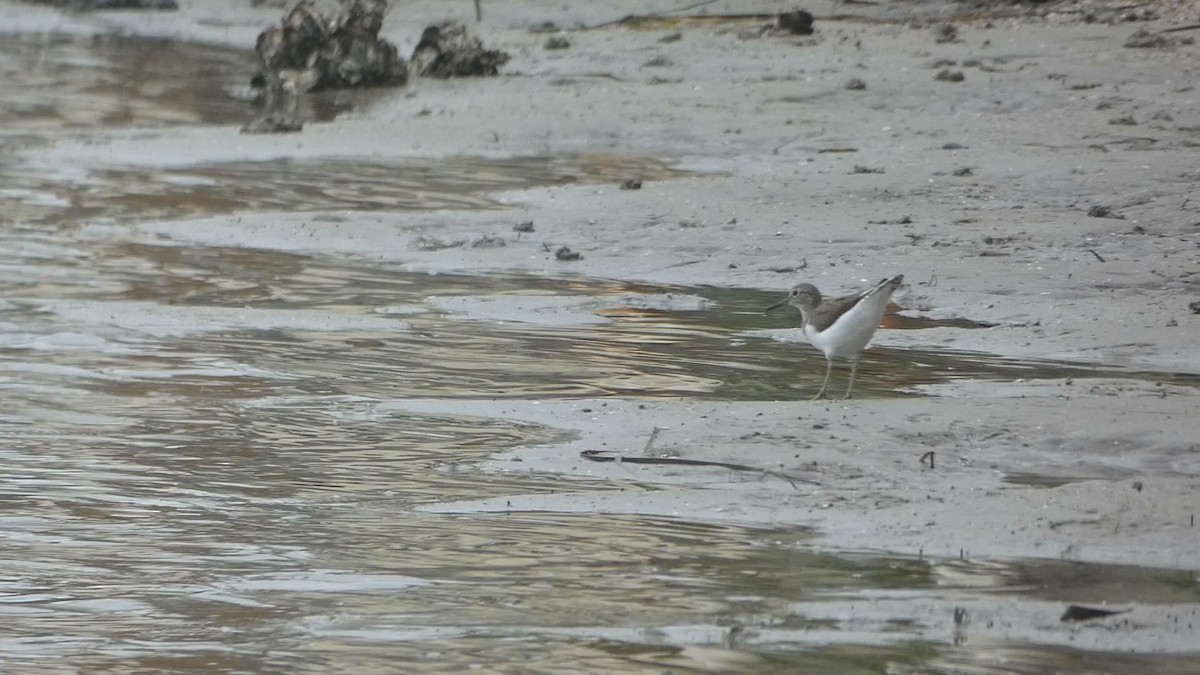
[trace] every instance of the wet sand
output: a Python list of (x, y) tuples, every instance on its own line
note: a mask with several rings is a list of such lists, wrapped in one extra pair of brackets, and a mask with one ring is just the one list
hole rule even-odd
[[(311, 123), (299, 135), (243, 136), (236, 125), (67, 135), (18, 155), (32, 167), (160, 169), (281, 159), (383, 163), (422, 158), (582, 157), (598, 166), (632, 157), (662, 158), (688, 174), (646, 177), (640, 190), (622, 190), (614, 179), (497, 192), (492, 210), (262, 212), (114, 225), (113, 237), (337, 255), (409, 271), (573, 275), (670, 285), (784, 289), (803, 279), (831, 292), (848, 292), (897, 273), (909, 281), (894, 298), (905, 314), (995, 323), (990, 329), (881, 330), (875, 339), (890, 359), (919, 348), (1067, 361), (1084, 369), (1127, 369), (1138, 377), (1047, 378), (1037, 375), (1008, 382), (962, 379), (923, 387), (889, 373), (891, 386), (912, 398), (808, 402), (817, 359), (797, 359), (797, 387), (784, 400), (750, 402), (399, 400), (379, 402), (382, 413), (445, 413), (531, 422), (572, 432), (571, 442), (515, 448), (480, 465), (488, 472), (571, 475), (630, 486), (619, 491), (528, 494), (423, 506), (440, 514), (531, 511), (668, 515), (704, 522), (812, 528), (814, 548), (953, 558), (1035, 558), (1193, 570), (1200, 553), (1197, 528), (1200, 336), (1199, 233), (1200, 46), (1130, 50), (1120, 46), (1142, 23), (1084, 23), (1065, 19), (975, 18), (958, 22), (958, 41), (938, 44), (930, 25), (957, 8), (929, 5), (911, 22), (885, 7), (814, 4), (818, 33), (810, 37), (750, 35), (761, 21), (670, 21), (636, 30), (619, 26), (567, 31), (571, 48), (549, 51), (530, 26), (547, 20), (567, 29), (652, 11), (645, 2), (563, 10), (556, 3), (485, 4), (481, 36), (514, 55), (500, 78), (418, 82), (331, 122)], [(245, 47), (280, 12), (225, 0), (166, 14), (61, 15), (18, 5), (0, 6), (13, 31), (121, 31)], [(601, 307), (516, 294), (485, 301), (443, 298), (440, 310), (480, 321), (572, 325), (596, 321)], [(383, 32), (407, 52), (428, 22), (471, 12), (470, 3), (420, 2), (394, 8)], [(745, 464), (815, 482), (709, 467), (586, 462), (579, 451), (599, 449), (639, 457), (657, 427), (652, 455)], [(771, 339), (800, 355), (794, 314), (770, 329), (746, 328), (743, 339)], [(687, 295), (649, 299), (656, 311), (693, 311), (708, 304)], [(777, 9), (761, 2), (705, 5), (711, 13)], [(428, 241), (472, 242), (502, 237), (504, 246), (428, 246)], [(578, 261), (554, 258), (561, 245), (582, 254)], [(959, 83), (934, 78), (946, 68), (965, 75)], [(518, 236), (512, 226), (533, 220), (535, 232)], [(172, 319), (146, 316), (149, 331)]]

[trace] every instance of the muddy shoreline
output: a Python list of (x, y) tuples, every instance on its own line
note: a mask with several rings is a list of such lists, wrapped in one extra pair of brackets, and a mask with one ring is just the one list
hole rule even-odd
[[(896, 298), (910, 313), (994, 322), (990, 330), (880, 331), (875, 344), (953, 349), (1200, 374), (1199, 318), (1186, 307), (1195, 290), (1200, 199), (1195, 201), (1196, 92), (1186, 83), (1195, 47), (1160, 50), (1118, 49), (1130, 26), (1010, 20), (962, 23), (955, 42), (938, 43), (935, 31), (898, 23), (823, 22), (816, 38), (745, 37), (753, 22), (674, 24), (639, 31), (618, 27), (572, 32), (572, 49), (548, 52), (517, 16), (497, 15), (480, 29), (518, 56), (501, 78), (418, 82), (347, 117), (282, 138), (242, 137), (236, 127), (98, 133), (26, 153), (30, 164), (161, 168), (277, 159), (394, 162), (400, 172), (407, 157), (517, 157), (572, 152), (603, 164), (605, 154), (660, 154), (696, 175), (645, 181), (641, 190), (618, 190), (617, 183), (529, 189), (495, 195), (506, 210), (358, 214), (331, 227), (321, 213), (266, 213), (139, 225), (136, 230), (181, 241), (341, 254), (400, 264), (405, 270), (455, 272), (513, 271), (659, 282), (785, 288), (801, 278), (838, 291), (902, 271), (912, 282)], [(997, 388), (964, 383), (939, 387), (935, 396), (1011, 407), (1021, 436), (1044, 438), (1046, 424), (1064, 420), (1063, 400), (1071, 400), (1070, 432), (1101, 443), (1185, 431), (1164, 453), (1192, 457), (1187, 434), (1200, 430), (1175, 401), (1195, 396), (1193, 388), (1158, 388), (1160, 404), (1115, 421), (1099, 400), (1149, 398), (1140, 386), (1079, 395), (1069, 386), (1034, 381)], [(1184, 566), (1200, 546), (1162, 523), (1160, 546), (1132, 546), (1098, 520), (1074, 534), (1084, 559)], [(212, 41), (202, 9), (186, 7), (180, 13), (153, 13), (152, 24), (122, 13), (63, 18), (22, 8), (18, 17), (72, 31), (74, 24)], [(861, 447), (880, 428), (873, 402), (809, 403), (790, 403), (799, 420), (840, 410), (848, 435), (825, 449)], [(875, 455), (876, 471), (900, 462), (930, 481), (930, 496), (942, 495), (955, 484), (948, 470), (919, 472), (918, 448), (901, 445)], [(1195, 466), (1181, 466), (1151, 501), (1183, 512), (1190, 508)], [(229, 3), (223, 40), (239, 41), (271, 13)], [(966, 527), (961, 545), (928, 547), (1026, 555), (1049, 548), (1036, 534), (1015, 549), (968, 539), (981, 530)], [(693, 440), (688, 456), (759, 457), (762, 449), (714, 438)], [(391, 13), (384, 32), (402, 46), (432, 5)], [(502, 238), (505, 245), (424, 250), (420, 238), (472, 241), (487, 236)], [(1031, 455), (995, 470), (1037, 474), (1060, 458)], [(938, 61), (969, 63), (965, 82), (949, 83), (934, 79)], [(922, 545), (877, 532), (873, 548), (914, 554)], [(930, 401), (933, 427), (952, 429), (967, 419)], [(549, 252), (563, 244), (583, 254), (578, 261), (561, 262)], [(1109, 123), (1123, 111), (1146, 121), (1133, 129)], [(1129, 443), (1123, 452), (1136, 473), (1142, 444)], [(1094, 204), (1109, 205), (1120, 219), (1088, 216)], [(946, 453), (961, 452), (969, 440), (948, 434)], [(510, 224), (533, 221), (536, 233), (515, 237)], [(562, 27), (599, 18), (550, 15)], [(670, 413), (645, 428), (685, 426)], [(852, 75), (869, 83), (864, 91), (842, 86)], [(782, 419), (775, 433), (803, 436)], [(781, 326), (778, 339), (797, 341), (796, 331)], [(1146, 477), (1156, 476), (1152, 456), (1143, 456)], [(681, 43), (658, 41), (676, 29)], [(565, 106), (572, 115), (547, 117)]]
[[(551, 3), (489, 4), (478, 26), (469, 3), (416, 2), (389, 13), (382, 32), (407, 52), (428, 23), (457, 17), (513, 56), (496, 79), (421, 81), (357, 104), (353, 112), (284, 136), (243, 136), (236, 124), (57, 133), (13, 152), (13, 161), (33, 173), (135, 171), (150, 194), (167, 173), (177, 186), (202, 174), (209, 191), (184, 218), (146, 219), (101, 209), (84, 231), (89, 240), (273, 250), (424, 273), (506, 273), (643, 282), (678, 288), (681, 293), (613, 296), (600, 303), (527, 295), (431, 298), (436, 310), (469, 321), (568, 327), (605, 321), (605, 311), (722, 311), (686, 289), (705, 286), (780, 291), (801, 280), (842, 293), (898, 273), (910, 280), (894, 297), (906, 315), (985, 322), (985, 329), (879, 330), (885, 359), (917, 348), (1060, 361), (1104, 373), (1095, 377), (1030, 377), (1003, 382), (962, 378), (931, 385), (905, 383), (900, 365), (867, 371), (909, 397), (810, 403), (814, 359), (798, 358), (796, 388), (785, 400), (741, 402), (641, 401), (635, 395), (574, 400), (386, 399), (372, 401), (374, 415), (453, 414), (546, 426), (572, 434), (569, 442), (517, 447), (474, 467), (506, 478), (558, 474), (629, 488), (578, 493), (546, 492), (420, 506), (423, 512), (462, 514), (535, 512), (641, 514), (759, 527), (802, 526), (813, 533), (805, 548), (953, 559), (1034, 558), (1192, 570), (1200, 556), (1200, 533), (1193, 522), (1200, 492), (1200, 314), (1188, 306), (1200, 300), (1200, 88), (1200, 47), (1123, 48), (1131, 32), (1184, 24), (1186, 14), (1138, 22), (1087, 23), (1062, 15), (1028, 19), (1000, 13), (964, 19), (958, 5), (925, 5), (917, 16), (889, 6), (865, 6), (848, 18), (834, 2), (807, 7), (818, 17), (814, 36), (754, 35), (756, 21), (665, 21), (634, 28), (603, 24), (630, 13), (671, 12), (671, 2), (564, 9)], [(371, 180), (433, 160), (454, 164), (464, 158), (553, 162), (566, 156), (574, 163), (541, 186), (483, 187), (468, 200), (431, 210), (385, 207), (392, 195), (380, 192), (365, 211), (352, 204), (244, 211), (230, 195), (241, 165), (377, 166)], [(183, 4), (179, 12), (70, 14), (14, 3), (0, 5), (8, 33), (119, 33), (244, 48), (281, 10), (223, 0)], [(584, 449), (639, 457), (657, 427), (652, 455), (743, 464), (810, 479), (812, 484), (715, 468), (584, 462)], [(406, 308), (363, 307), (346, 320), (363, 331), (405, 330)], [(736, 340), (769, 340), (803, 357), (795, 315), (767, 329), (748, 326)], [(143, 317), (145, 330), (171, 334), (172, 313), (144, 313), (132, 302), (123, 311)], [(570, 48), (544, 49), (546, 35), (530, 29), (547, 20), (562, 28)], [(707, 4), (710, 13), (777, 11), (773, 2)], [(954, 39), (941, 40), (933, 25), (956, 16)], [(299, 318), (306, 327), (329, 320), (324, 314)], [(1137, 634), (1131, 642), (1151, 650), (1152, 637)], [(1166, 652), (1187, 652), (1185, 635)], [(555, 256), (565, 246), (580, 257)]]

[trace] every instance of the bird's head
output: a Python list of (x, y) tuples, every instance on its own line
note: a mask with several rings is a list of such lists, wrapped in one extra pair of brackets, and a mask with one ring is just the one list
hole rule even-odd
[(806, 312), (817, 307), (821, 301), (821, 295), (817, 288), (811, 284), (805, 283), (801, 283), (792, 288), (789, 292), (788, 295), (767, 309), (767, 312), (789, 305), (794, 306), (801, 310), (802, 312)]

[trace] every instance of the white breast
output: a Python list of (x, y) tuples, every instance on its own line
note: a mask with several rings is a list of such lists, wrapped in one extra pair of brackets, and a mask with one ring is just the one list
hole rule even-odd
[(804, 330), (806, 336), (812, 345), (824, 352), (827, 358), (839, 357), (844, 358), (853, 357), (869, 343), (880, 323), (887, 306), (891, 293), (882, 289), (861, 301), (853, 308), (844, 314), (831, 326), (819, 334), (811, 325), (806, 324)]

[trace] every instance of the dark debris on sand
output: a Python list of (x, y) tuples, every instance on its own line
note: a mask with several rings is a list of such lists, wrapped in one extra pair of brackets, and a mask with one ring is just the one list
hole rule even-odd
[(1165, 32), (1152, 32), (1143, 28), (1130, 35), (1124, 44), (1125, 48), (1152, 48), (1165, 49), (1194, 44), (1194, 38), (1170, 35)]
[(813, 14), (804, 10), (797, 9), (790, 11), (785, 11), (773, 15), (768, 23), (746, 31), (742, 31), (739, 36), (744, 39), (753, 39), (774, 36), (809, 36), (814, 35), (815, 29), (813, 25), (815, 18)]
[(255, 118), (242, 127), (241, 132), (247, 134), (294, 133), (301, 131), (303, 126), (297, 116), (284, 112), (274, 112), (265, 114)]
[(815, 32), (813, 27), (814, 19), (814, 15), (804, 10), (797, 10), (782, 12), (777, 15), (775, 19), (776, 28), (781, 32), (789, 33), (795, 35), (811, 35)]
[(68, 9), (84, 11), (101, 10), (144, 9), (155, 10), (178, 10), (177, 0), (32, 0), (40, 4), (45, 4)]

